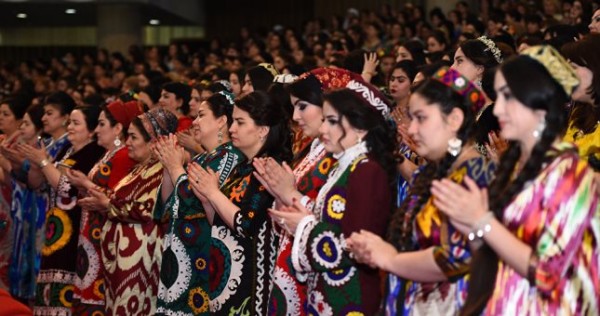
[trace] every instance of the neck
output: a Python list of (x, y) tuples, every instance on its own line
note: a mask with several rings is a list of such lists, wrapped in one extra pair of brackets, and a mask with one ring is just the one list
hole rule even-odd
[(261, 146), (257, 148), (240, 149), (245, 156), (246, 156), (249, 161), (252, 161), (255, 156), (257, 155), (260, 150), (262, 146), (262, 143)]
[(58, 129), (54, 132), (50, 133), (50, 135), (52, 138), (52, 139), (56, 141), (58, 139), (66, 133), (66, 129), (65, 128), (62, 128)]
[(222, 144), (228, 142), (229, 140), (229, 138), (224, 136), (222, 140), (222, 142), (218, 142), (217, 136), (215, 135), (212, 139), (202, 142), (201, 145), (206, 151), (210, 153), (213, 150)]
[(79, 144), (72, 143), (72, 147), (74, 152), (76, 152), (80, 150), (85, 147), (85, 146), (91, 142), (91, 140), (86, 141), (88, 142), (78, 143)]
[(107, 152), (111, 152), (116, 149), (116, 145), (115, 147), (114, 143), (111, 142), (108, 146), (105, 147)]
[(401, 98), (398, 98), (394, 99), (394, 100), (396, 104), (396, 108), (404, 110), (407, 106), (410, 98), (410, 94), (406, 96)]

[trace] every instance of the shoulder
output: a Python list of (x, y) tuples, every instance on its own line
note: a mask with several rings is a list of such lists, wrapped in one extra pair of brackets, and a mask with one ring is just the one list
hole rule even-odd
[(467, 176), (475, 181), (479, 186), (484, 187), (488, 186), (492, 181), (494, 177), (497, 166), (494, 162), (482, 156), (478, 156), (467, 160), (458, 165), (455, 171), (451, 173), (450, 178), (456, 182), (461, 184), (464, 180), (464, 176)]
[(352, 164), (350, 165), (349, 170), (351, 178), (370, 179), (374, 177), (379, 178), (386, 178), (386, 173), (382, 166), (378, 162), (371, 158), (367, 156), (363, 155), (354, 160)]

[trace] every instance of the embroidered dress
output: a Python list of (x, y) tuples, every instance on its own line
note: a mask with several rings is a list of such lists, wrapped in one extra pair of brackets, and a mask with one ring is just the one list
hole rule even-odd
[[(15, 172), (11, 181), (12, 192), (11, 217), (13, 228), (13, 239), (11, 260), (9, 268), (10, 292), (12, 296), (25, 300), (33, 299), (36, 294), (36, 281), (40, 268), (42, 246), (44, 242), (44, 229), (49, 199), (48, 195), (43, 188), (37, 190), (29, 188), (26, 184), (30, 163), (27, 159), (23, 164), (23, 169)], [(46, 151), (51, 160), (54, 160), (60, 151), (68, 149), (71, 145), (65, 134), (55, 141), (50, 138), (45, 140)]]
[(274, 262), (277, 242), (267, 210), (272, 204), (274, 199), (253, 175), (254, 169), (251, 162), (246, 160), (240, 163), (223, 185), (222, 192), (240, 209), (234, 216), (234, 227), (230, 228), (216, 212), (212, 228), (212, 241), (209, 260), (210, 272), (210, 312), (216, 315), (263, 315), (267, 312), (268, 298), (272, 281), (271, 275)]
[[(104, 315), (105, 306), (105, 287), (103, 266), (101, 260), (100, 245), (102, 228), (106, 220), (106, 212), (94, 210), (90, 211), (84, 208), (81, 213), (81, 223), (79, 237), (77, 258), (77, 275), (74, 295), (75, 299), (73, 311), (77, 315), (90, 315), (97, 316)], [(128, 155), (128, 149), (122, 146), (106, 154), (92, 169), (89, 173), (89, 177), (94, 184), (106, 190), (111, 190), (131, 170), (135, 163)]]
[(108, 218), (103, 226), (101, 240), (101, 251), (105, 274), (106, 313), (110, 315), (153, 315), (156, 309), (156, 298), (158, 291), (159, 268), (160, 264), (163, 227), (153, 219), (153, 211), (162, 177), (163, 168), (161, 163), (153, 159), (144, 163), (140, 163), (116, 185), (110, 199)]
[[(41, 269), (37, 279), (36, 297), (34, 311), (35, 315), (72, 315), (73, 294), (76, 274), (77, 247), (81, 214), (81, 209), (77, 204), (78, 192), (76, 188), (72, 186), (65, 175), (61, 175), (56, 188), (51, 190), (50, 201), (51, 208), (46, 215), (45, 241), (42, 250)], [(104, 149), (92, 141), (76, 152), (72, 154), (72, 147), (63, 154), (57, 155), (58, 165), (64, 165), (71, 169), (80, 171), (87, 174), (93, 166), (104, 154)]]
[[(169, 315), (188, 315), (209, 314), (209, 257), (211, 241), (211, 226), (206, 217), (202, 204), (191, 191), (187, 174), (183, 174), (177, 179), (173, 193), (169, 197), (164, 207), (160, 205), (156, 208), (155, 217), (169, 221), (169, 227), (163, 241), (163, 250), (158, 297), (157, 312)], [(219, 173), (219, 184), (223, 183), (241, 159), (242, 154), (229, 142), (219, 146), (209, 153), (203, 153), (194, 158), (194, 161), (204, 168), (209, 168)]]
[[(384, 235), (391, 212), (392, 199), (387, 175), (378, 163), (368, 158), (366, 144), (362, 142), (346, 150), (333, 167), (326, 182), (320, 190), (314, 204), (314, 209), (318, 216), (306, 216), (297, 227), (292, 249), (292, 262), (296, 271), (306, 273), (307, 279), (307, 315), (374, 315), (380, 303), (381, 291), (379, 271), (356, 263), (345, 252), (345, 238), (354, 232), (364, 229), (379, 235)], [(307, 203), (309, 209), (313, 202)]]
[[(293, 238), (277, 225), (276, 233), (279, 238), (279, 243), (276, 262), (273, 275), (274, 285), (270, 296), (269, 309), (269, 315), (306, 315), (306, 286), (305, 282), (301, 282), (295, 272), (291, 260), (291, 251)], [(322, 143), (317, 138), (312, 142), (310, 152), (295, 166), (294, 171), (295, 178), (298, 191), (312, 199), (316, 199), (319, 190), (327, 179), (328, 174), (335, 161), (326, 151)]]
[(600, 252), (598, 247), (600, 240), (600, 210), (598, 204), (598, 196), (594, 193), (598, 184), (593, 180), (593, 172), (577, 154), (577, 150), (571, 143), (555, 143), (552, 153), (553, 159), (512, 201), (505, 209), (503, 220), (505, 226), (516, 236), (531, 247), (537, 260), (532, 283), (504, 262), (500, 261), (496, 277), (494, 291), (486, 307), (485, 315), (600, 315)]

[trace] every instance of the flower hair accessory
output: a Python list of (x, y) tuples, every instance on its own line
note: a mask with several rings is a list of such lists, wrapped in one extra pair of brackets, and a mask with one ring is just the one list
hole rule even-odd
[(234, 97), (233, 93), (230, 92), (225, 90), (224, 90), (217, 92), (217, 93), (224, 96), (230, 104), (232, 107), (234, 104)]
[(503, 62), (503, 60), (502, 55), (500, 50), (497, 46), (494, 41), (485, 36), (482, 36), (476, 39), (480, 41), (485, 44), (486, 48), (485, 51), (490, 51), (493, 55), (495, 59), (499, 64)]
[(386, 117), (390, 114), (390, 109), (386, 101), (385, 97), (378, 89), (371, 85), (367, 83), (356, 80), (350, 80), (346, 86), (347, 89), (351, 90), (356, 93), (370, 105), (376, 110), (382, 114), (382, 116)]
[(473, 113), (478, 113), (483, 107), (485, 103), (485, 99), (481, 91), (471, 82), (455, 70), (447, 67), (441, 67), (432, 77), (432, 79), (436, 80), (451, 88), (453, 90), (462, 96), (469, 104)]

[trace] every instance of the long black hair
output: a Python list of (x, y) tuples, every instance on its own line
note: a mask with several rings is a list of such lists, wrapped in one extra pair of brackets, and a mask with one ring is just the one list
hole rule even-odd
[[(530, 57), (522, 55), (508, 60), (500, 66), (499, 70), (506, 80), (509, 89), (513, 97), (527, 107), (534, 110), (545, 110), (546, 126), (519, 174), (515, 179), (511, 180), (515, 167), (521, 155), (521, 150), (519, 144), (513, 142), (502, 156), (494, 181), (490, 184), (489, 195), (489, 208), (500, 221), (503, 217), (503, 210), (514, 197), (522, 190), (525, 183), (535, 178), (539, 173), (544, 163), (549, 159), (546, 155), (554, 140), (562, 134), (566, 124), (566, 116), (563, 105), (568, 101), (568, 96), (561, 86), (553, 79), (547, 69)], [(471, 273), (467, 299), (461, 315), (469, 315), (480, 314), (493, 292), (498, 265), (498, 256), (489, 245), (485, 244), (474, 253), (470, 269)]]

